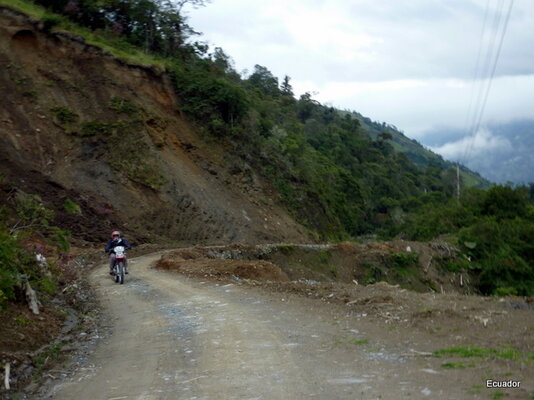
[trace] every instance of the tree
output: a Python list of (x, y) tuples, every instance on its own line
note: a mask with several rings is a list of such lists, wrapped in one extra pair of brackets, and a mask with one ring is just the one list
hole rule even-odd
[(279, 97), (280, 91), (278, 88), (278, 78), (274, 77), (272, 73), (266, 67), (259, 65), (254, 65), (254, 71), (248, 79), (248, 83), (252, 85), (255, 88), (259, 89), (262, 94), (274, 97)]
[(221, 47), (215, 47), (214, 51), (210, 56), (213, 62), (215, 69), (220, 75), (236, 73), (233, 67), (233, 61), (230, 56), (227, 55)]
[(383, 131), (378, 136), (379, 140), (384, 141), (391, 140), (393, 139), (393, 135), (390, 133)]
[(194, 8), (204, 7), (205, 6), (211, 2), (211, 0), (179, 0), (174, 2), (178, 11), (181, 12), (184, 6), (188, 4), (192, 6)]
[(508, 218), (523, 217), (526, 215), (529, 198), (529, 191), (525, 188), (519, 188), (515, 189), (508, 186), (494, 186), (488, 190), (482, 205), (482, 214), (487, 215), (494, 215), (499, 219)]
[(292, 85), (290, 84), (290, 80), (291, 78), (287, 75), (285, 75), (282, 83), (280, 87), (280, 89), (283, 95), (288, 96), (294, 96)]
[(303, 122), (310, 118), (315, 111), (319, 109), (320, 104), (316, 101), (311, 98), (311, 93), (307, 92), (301, 95), (297, 105), (297, 111), (299, 119)]

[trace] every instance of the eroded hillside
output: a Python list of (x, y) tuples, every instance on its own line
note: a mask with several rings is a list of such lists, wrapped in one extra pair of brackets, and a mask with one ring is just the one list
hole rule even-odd
[[(175, 240), (203, 242), (228, 242), (301, 241), (307, 239), (307, 230), (292, 219), (283, 208), (277, 205), (275, 192), (243, 161), (231, 158), (225, 150), (209, 144), (194, 131), (180, 113), (180, 100), (175, 95), (167, 75), (156, 69), (127, 64), (86, 43), (83, 39), (67, 33), (45, 31), (43, 25), (7, 8), (0, 8), (0, 89), (3, 95), (0, 111), (0, 171), (5, 177), (4, 196), (15, 188), (24, 192), (39, 194), (45, 202), (57, 210), (56, 223), (71, 230), (75, 238), (87, 240), (104, 239), (109, 228), (117, 226), (139, 239), (165, 237)], [(81, 206), (81, 215), (75, 216), (62, 212), (62, 204), (69, 199)]]

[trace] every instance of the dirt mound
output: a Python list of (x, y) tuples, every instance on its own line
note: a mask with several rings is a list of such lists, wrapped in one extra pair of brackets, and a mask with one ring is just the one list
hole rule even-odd
[(347, 242), (334, 245), (328, 244), (269, 244), (249, 245), (237, 243), (227, 246), (217, 246), (186, 248), (171, 252), (173, 259), (192, 260), (202, 258), (224, 260), (246, 260), (250, 261), (263, 260), (268, 261), (277, 266), (293, 281), (341, 282), (352, 284), (356, 282), (361, 285), (377, 284), (384, 282), (404, 288), (421, 292), (462, 293), (476, 293), (467, 273), (447, 270), (446, 263), (458, 256), (456, 250), (447, 244), (435, 242), (428, 243), (400, 241), (362, 243)]
[(289, 281), (288, 276), (277, 266), (270, 262), (262, 260), (253, 261), (239, 260), (233, 260), (229, 259), (225, 260), (204, 258), (190, 250), (181, 252), (172, 252), (163, 256), (155, 265), (156, 268), (178, 271), (187, 276), (203, 278), (244, 280), (285, 282)]

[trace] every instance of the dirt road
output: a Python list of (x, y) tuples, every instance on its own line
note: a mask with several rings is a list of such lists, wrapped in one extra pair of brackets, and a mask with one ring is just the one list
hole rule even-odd
[[(107, 267), (103, 266), (92, 273), (91, 280), (113, 323), (113, 333), (99, 343), (83, 367), (67, 380), (56, 385), (47, 397), (57, 399), (283, 399), (489, 399), (494, 393), (484, 387), (489, 369), (478, 372), (439, 368), (441, 362), (433, 357), (417, 357), (418, 343), (408, 337), (395, 338), (395, 332), (384, 332), (375, 326), (322, 302), (292, 295), (276, 294), (231, 284), (191, 281), (176, 274), (152, 269), (148, 266), (160, 256), (156, 254), (131, 259), (131, 273), (124, 285), (116, 285), (107, 275)], [(507, 398), (518, 398), (519, 392), (511, 392)]]

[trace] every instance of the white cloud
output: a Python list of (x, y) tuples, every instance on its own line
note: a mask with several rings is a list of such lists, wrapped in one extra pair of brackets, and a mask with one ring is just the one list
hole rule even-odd
[(441, 146), (430, 148), (435, 152), (443, 156), (448, 159), (456, 161), (465, 161), (471, 158), (477, 158), (481, 156), (486, 156), (490, 153), (496, 152), (502, 155), (513, 150), (513, 147), (510, 141), (506, 138), (493, 135), (488, 129), (481, 129), (474, 135), (465, 137), (456, 141), (447, 143)]
[[(379, 2), (332, 0), (293, 0), (289, 2), (282, 0), (215, 0), (211, 5), (190, 13), (191, 25), (204, 33), (207, 40), (230, 51), (240, 68), (250, 68), (261, 60), (268, 60), (267, 66), (280, 76), (287, 74), (304, 80), (311, 76), (318, 83), (330, 80), (341, 74), (352, 80), (390, 80), (432, 77), (468, 79), (472, 74), (480, 41), (480, 34), (486, 0), (413, 0), (409, 1), (385, 0)], [(525, 74), (533, 71), (534, 48), (531, 44), (533, 39), (534, 8), (529, 0), (516, 0), (501, 59), (499, 74)], [(264, 47), (277, 42), (284, 50), (272, 53)], [(489, 0), (493, 10), (499, 0)], [(303, 63), (307, 65), (306, 71), (302, 67)]]
[[(306, 91), (317, 93), (316, 97), (319, 101), (329, 103), (341, 108), (353, 109), (375, 120), (383, 121), (393, 124), (402, 129), (410, 136), (423, 140), (425, 135), (431, 128), (447, 126), (456, 129), (462, 129), (468, 131), (471, 126), (472, 114), (475, 107), (470, 105), (471, 98), (476, 99), (478, 85), (473, 85), (471, 81), (458, 79), (406, 79), (400, 80), (371, 82), (361, 81), (333, 81), (320, 85), (312, 81), (293, 81), (296, 93), (302, 93)], [(515, 119), (534, 118), (534, 110), (532, 106), (534, 94), (534, 74), (525, 76), (505, 76), (494, 79), (482, 122), (501, 122)]]

